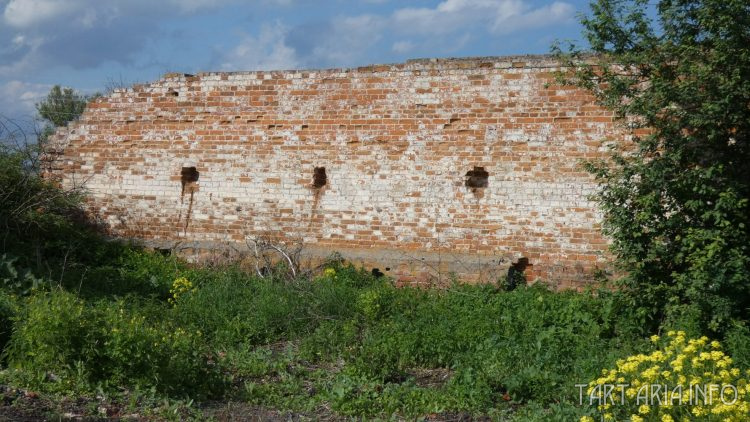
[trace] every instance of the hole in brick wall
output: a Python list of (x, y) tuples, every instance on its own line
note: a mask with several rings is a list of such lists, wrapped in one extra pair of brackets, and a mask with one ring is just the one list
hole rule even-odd
[[(190, 193), (189, 202), (185, 218), (184, 232), (186, 233), (190, 222), (192, 211), (194, 194), (197, 190), (197, 185), (195, 184), (199, 178), (199, 173), (195, 167), (182, 167), (181, 172), (181, 183), (182, 187), (181, 196), (181, 203), (184, 198), (186, 190)], [(182, 215), (180, 211), (180, 219)]]
[(172, 252), (172, 250), (168, 248), (155, 248), (155, 251), (158, 253), (163, 256), (171, 256)]
[(181, 172), (181, 180), (183, 184), (197, 182), (199, 178), (199, 173), (195, 167), (182, 167)]
[(371, 272), (372, 275), (377, 278), (384, 276), (384, 272), (383, 274), (379, 269), (380, 268), (373, 268)]
[(327, 177), (325, 167), (314, 167), (313, 184), (313, 188), (321, 188), (327, 184)]
[(466, 173), (466, 180), (465, 185), (469, 188), (484, 188), (488, 186), (488, 180), (489, 172), (485, 171), (484, 167), (476, 167), (475, 165), (474, 169)]
[(529, 259), (525, 257), (521, 257), (519, 260), (514, 263), (512, 263), (508, 270), (504, 286), (505, 290), (509, 291), (514, 290), (517, 286), (525, 285), (527, 281), (524, 272), (533, 265), (529, 263)]
[(167, 95), (175, 97), (179, 96), (179, 93), (173, 89), (170, 89), (167, 93)]
[(185, 192), (187, 187), (190, 187), (191, 197), (194, 189), (193, 183), (197, 182), (199, 178), (199, 173), (195, 167), (182, 167), (181, 172), (181, 187), (182, 185), (181, 197), (184, 197)]

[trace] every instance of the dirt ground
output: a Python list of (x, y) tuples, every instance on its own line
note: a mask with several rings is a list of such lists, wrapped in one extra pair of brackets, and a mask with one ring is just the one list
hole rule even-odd
[[(54, 402), (33, 392), (22, 390), (0, 385), (0, 422), (27, 422), (48, 421), (52, 422), (95, 421), (159, 421), (168, 419), (155, 415), (145, 415), (123, 412), (117, 404), (107, 403), (99, 403), (96, 399), (84, 398)], [(275, 410), (240, 402), (228, 401), (230, 402), (209, 402), (200, 404), (197, 408), (199, 414), (178, 418), (183, 419), (201, 419), (222, 422), (278, 421), (342, 421), (354, 419), (338, 415), (324, 406), (309, 412), (298, 413)], [(439, 414), (427, 415), (424, 420), (431, 421), (452, 421), (459, 422), (477, 420), (467, 413), (443, 413)], [(420, 374), (428, 383), (434, 381), (433, 378), (442, 378), (445, 374)]]

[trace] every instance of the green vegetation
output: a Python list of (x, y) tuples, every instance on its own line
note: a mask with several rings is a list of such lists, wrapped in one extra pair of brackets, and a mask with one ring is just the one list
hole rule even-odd
[(720, 334), (737, 322), (750, 319), (750, 106), (750, 8), (746, 0), (662, 0), (654, 4), (644, 0), (598, 0), (592, 3), (592, 14), (582, 19), (589, 52), (596, 53), (588, 65), (581, 65), (581, 51), (572, 46), (568, 61), (577, 72), (568, 80), (591, 91), (609, 109), (638, 135), (632, 144), (623, 145), (625, 151), (617, 151), (610, 162), (590, 163), (589, 168), (604, 186), (598, 200), (605, 214), (605, 232), (614, 240), (613, 249), (624, 272), (623, 287), (630, 293), (633, 306), (641, 310), (640, 320), (654, 329), (665, 320), (697, 317), (701, 328)]
[(37, 110), (40, 116), (56, 127), (65, 126), (67, 123), (76, 119), (82, 114), (90, 97), (84, 96), (77, 93), (72, 88), (62, 88), (58, 85), (54, 85), (51, 89), (49, 93), (45, 99), (36, 105)]
[(89, 101), (99, 95), (89, 96), (82, 95), (76, 92), (71, 88), (62, 88), (58, 85), (54, 85), (51, 89), (46, 98), (42, 101), (36, 104), (36, 108), (39, 115), (46, 123), (38, 137), (39, 144), (44, 144), (48, 137), (54, 132), (55, 128), (64, 126), (80, 117)]
[[(585, 384), (599, 369), (643, 345), (612, 294), (553, 293), (542, 287), (523, 287), (507, 293), (492, 286), (457, 286), (443, 291), (394, 288), (391, 284), (349, 266), (331, 265), (327, 276), (289, 282), (255, 279), (238, 270), (201, 270), (177, 264), (172, 274), (196, 282), (172, 301), (153, 295), (151, 288), (121, 297), (87, 298), (60, 287), (41, 288), (25, 296), (4, 294), (8, 304), (5, 319), (14, 325), (4, 354), (9, 368), (0, 375), (3, 383), (52, 394), (90, 395), (100, 391), (116, 396), (121, 389), (146, 392), (174, 399), (225, 399), (309, 413), (324, 405), (342, 415), (411, 417), (446, 412), (515, 416), (517, 406), (530, 405), (544, 419), (555, 405), (560, 415), (578, 415), (587, 410), (576, 405), (577, 393), (571, 379)], [(163, 258), (143, 252), (130, 252), (139, 264)], [(139, 268), (140, 274), (159, 276), (162, 266)]]

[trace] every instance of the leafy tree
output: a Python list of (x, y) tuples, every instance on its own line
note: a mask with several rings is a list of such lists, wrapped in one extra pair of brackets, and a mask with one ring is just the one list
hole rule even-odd
[(58, 85), (54, 85), (44, 100), (36, 104), (36, 108), (39, 114), (44, 120), (48, 122), (42, 129), (37, 137), (40, 144), (44, 144), (48, 137), (54, 132), (55, 128), (65, 126), (71, 121), (78, 119), (84, 111), (89, 100), (93, 98), (76, 93), (72, 88), (62, 88)]
[(40, 116), (56, 127), (65, 126), (69, 122), (78, 118), (83, 112), (89, 99), (88, 97), (78, 94), (71, 88), (62, 88), (58, 85), (54, 85), (45, 99), (35, 105)]
[(598, 199), (603, 210), (605, 231), (613, 240), (613, 251), (626, 275), (621, 280), (633, 303), (640, 308), (644, 322), (659, 323), (664, 319), (690, 315), (705, 328), (721, 331), (731, 319), (747, 319), (750, 315), (750, 144), (750, 4), (745, 0), (659, 0), (655, 5), (645, 0), (594, 0), (591, 14), (581, 19), (590, 51), (571, 46), (563, 54), (557, 49), (572, 71), (566, 80), (592, 91), (600, 103), (613, 111), (620, 122), (634, 129), (634, 142), (613, 153), (612, 160), (588, 163), (588, 168), (603, 185)]

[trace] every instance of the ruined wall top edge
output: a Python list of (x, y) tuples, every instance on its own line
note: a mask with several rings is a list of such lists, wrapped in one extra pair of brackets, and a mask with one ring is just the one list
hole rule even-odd
[(190, 74), (175, 72), (164, 74), (161, 79), (152, 83), (136, 84), (131, 87), (117, 89), (113, 92), (130, 92), (139, 90), (166, 82), (177, 82), (218, 79), (234, 76), (253, 75), (273, 75), (277, 77), (295, 78), (316, 77), (323, 75), (332, 75), (349, 76), (358, 74), (362, 75), (384, 73), (424, 71), (436, 70), (441, 71), (481, 69), (524, 69), (557, 68), (561, 67), (561, 62), (558, 57), (550, 54), (530, 55), (492, 56), (447, 58), (424, 58), (410, 59), (402, 63), (374, 64), (364, 66), (344, 68), (275, 69), (271, 70), (217, 71), (207, 71)]

